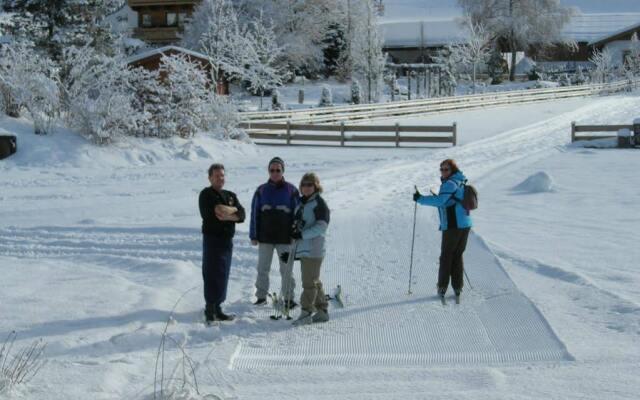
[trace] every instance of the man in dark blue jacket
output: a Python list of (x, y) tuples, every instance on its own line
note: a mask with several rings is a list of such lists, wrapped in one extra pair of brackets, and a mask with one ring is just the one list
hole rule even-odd
[(204, 295), (206, 303), (205, 316), (207, 322), (232, 320), (234, 316), (225, 314), (221, 308), (221, 304), (225, 301), (232, 257), (233, 243), (233, 237), (235, 233), (235, 224), (245, 221), (245, 211), (234, 193), (223, 189), (225, 181), (225, 170), (223, 164), (213, 164), (209, 169), (208, 173), (211, 186), (202, 190), (199, 196), (199, 208), (202, 219), (203, 247), (203, 256), (202, 269), (204, 284)]
[(282, 253), (290, 252), (291, 239), (290, 235), (295, 209), (298, 203), (299, 195), (295, 186), (285, 181), (283, 174), (285, 167), (284, 161), (280, 157), (275, 157), (268, 163), (269, 180), (257, 188), (252, 200), (250, 232), (251, 244), (259, 246), (256, 287), (256, 305), (265, 304), (267, 295), (269, 291), (269, 274), (274, 250), (276, 250), (280, 264), (281, 284), (281, 294), (285, 301), (285, 306), (290, 309), (298, 305), (293, 301), (295, 284), (292, 272), (293, 266), (282, 261)]

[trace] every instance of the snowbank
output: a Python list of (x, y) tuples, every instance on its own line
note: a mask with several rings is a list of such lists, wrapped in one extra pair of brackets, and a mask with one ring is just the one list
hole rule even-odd
[(551, 192), (553, 185), (553, 180), (550, 175), (543, 171), (541, 171), (532, 175), (527, 178), (522, 182), (514, 187), (513, 186), (513, 190), (522, 193), (536, 193)]
[(256, 153), (255, 145), (231, 140), (221, 140), (204, 132), (198, 134), (194, 137), (186, 139), (175, 137), (169, 139), (121, 137), (109, 146), (95, 145), (76, 133), (61, 127), (55, 129), (53, 135), (34, 135), (32, 123), (25, 119), (15, 119), (6, 117), (0, 120), (0, 134), (14, 134), (17, 138), (17, 153), (2, 162), (7, 166), (16, 166), (55, 167), (65, 166), (89, 168), (93, 167), (100, 168), (111, 166), (151, 165), (163, 161), (175, 160), (192, 161), (203, 159), (219, 160), (233, 155), (239, 157)]

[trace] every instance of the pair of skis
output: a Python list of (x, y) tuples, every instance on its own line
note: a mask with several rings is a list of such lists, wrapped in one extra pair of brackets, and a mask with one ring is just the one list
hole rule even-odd
[[(291, 320), (290, 310), (287, 305), (283, 298), (275, 292), (268, 294), (268, 295), (271, 300), (273, 311), (272, 316), (271, 314), (270, 319), (275, 320), (279, 320), (284, 318), (286, 320)], [(336, 289), (333, 291), (332, 295), (326, 295), (326, 300), (335, 302), (339, 308), (344, 308), (345, 304), (343, 298), (343, 293), (341, 285), (337, 285)]]
[(292, 318), (290, 315), (290, 310), (287, 304), (282, 297), (275, 292), (268, 294), (268, 295), (271, 300), (273, 308), (273, 313), (270, 317), (270, 319), (275, 320), (279, 320), (283, 318), (287, 320), (291, 320)]

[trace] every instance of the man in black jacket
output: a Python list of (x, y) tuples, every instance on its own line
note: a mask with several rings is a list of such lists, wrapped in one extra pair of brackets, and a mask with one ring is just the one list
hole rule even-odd
[(225, 170), (223, 164), (212, 164), (208, 171), (209, 180), (212, 185), (202, 190), (199, 196), (199, 208), (203, 222), (202, 226), (203, 240), (203, 257), (202, 268), (204, 284), (204, 295), (206, 303), (205, 316), (207, 322), (232, 320), (235, 316), (225, 314), (221, 308), (221, 304), (225, 301), (232, 257), (233, 243), (233, 237), (235, 233), (235, 224), (244, 222), (245, 216), (245, 211), (234, 193), (223, 189), (225, 182)]

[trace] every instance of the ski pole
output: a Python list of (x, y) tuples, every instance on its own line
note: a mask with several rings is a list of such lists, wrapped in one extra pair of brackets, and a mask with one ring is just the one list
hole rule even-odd
[(295, 259), (295, 255), (297, 248), (297, 240), (293, 240), (290, 249), (289, 258), (287, 261), (287, 273), (290, 273), (289, 278), (287, 281), (284, 295), (284, 316), (287, 320), (291, 319), (289, 312), (290, 311), (289, 307), (289, 303), (292, 299), (287, 300), (291, 286), (291, 281), (293, 278), (293, 268)]
[[(415, 236), (416, 222), (417, 204), (417, 200), (414, 204), (413, 225), (413, 227), (412, 240), (410, 258), (410, 267), (409, 276), (408, 295), (412, 294), (411, 288), (412, 280), (412, 271), (414, 252)], [(417, 193), (417, 186), (413, 185)]]
[(473, 290), (473, 286), (472, 286), (469, 278), (467, 274), (465, 269), (463, 268), (464, 275), (466, 278), (470, 288), (471, 289)]

